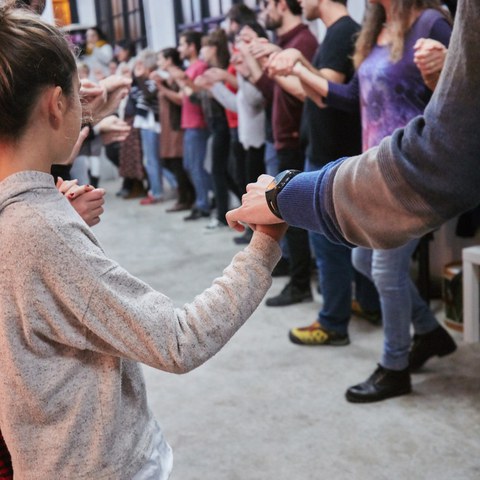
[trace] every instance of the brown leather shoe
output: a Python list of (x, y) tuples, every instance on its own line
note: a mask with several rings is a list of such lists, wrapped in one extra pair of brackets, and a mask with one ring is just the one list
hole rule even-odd
[(165, 210), (168, 212), (168, 213), (189, 210), (191, 209), (191, 204), (177, 202), (171, 207)]
[(129, 199), (142, 198), (147, 196), (147, 191), (144, 187), (143, 182), (136, 180), (133, 185), (131, 189), (124, 195), (122, 195), (123, 200), (124, 199)]

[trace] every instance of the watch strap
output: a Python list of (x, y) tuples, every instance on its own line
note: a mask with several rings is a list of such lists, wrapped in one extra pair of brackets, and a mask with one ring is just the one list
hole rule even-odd
[(302, 172), (298, 170), (286, 170), (279, 173), (272, 182), (272, 187), (267, 189), (265, 193), (266, 201), (269, 208), (274, 215), (283, 220), (283, 218), (279, 210), (277, 200), (278, 195), (292, 178)]

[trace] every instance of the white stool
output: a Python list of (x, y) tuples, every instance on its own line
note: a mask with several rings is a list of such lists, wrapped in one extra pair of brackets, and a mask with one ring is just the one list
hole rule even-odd
[(480, 252), (480, 245), (462, 249), (463, 269), (463, 315), (464, 341), (471, 343), (480, 341)]

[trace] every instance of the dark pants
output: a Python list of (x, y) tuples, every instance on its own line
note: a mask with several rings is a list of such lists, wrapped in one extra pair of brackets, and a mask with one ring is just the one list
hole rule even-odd
[(242, 194), (245, 193), (245, 187), (247, 182), (245, 175), (245, 161), (246, 153), (242, 145), (239, 140), (238, 135), (238, 128), (230, 128), (230, 149), (231, 169), (234, 179), (239, 190)]
[(162, 165), (173, 173), (177, 181), (178, 187), (178, 197), (177, 202), (184, 204), (193, 204), (195, 200), (195, 191), (193, 186), (190, 180), (183, 167), (182, 157), (178, 157), (176, 158), (161, 158)]
[[(292, 285), (302, 290), (310, 290), (311, 260), (309, 240), (307, 231), (296, 227), (290, 227), (286, 233), (286, 237), (289, 253), (289, 261), (291, 281)], [(283, 149), (277, 150), (279, 165), (279, 171), (290, 169), (304, 170), (304, 154), (301, 148), (295, 148), (293, 149)]]
[(225, 217), (229, 207), (229, 189), (240, 200), (242, 195), (240, 190), (230, 174), (229, 169), (230, 139), (230, 130), (226, 121), (223, 119), (210, 119), (209, 124), (211, 135), (212, 177), (213, 189), (215, 194), (217, 218), (221, 223), (226, 223)]
[(258, 148), (250, 147), (246, 152), (245, 163), (245, 167), (246, 183), (252, 183), (256, 182), (259, 176), (265, 173), (265, 164), (264, 160), (265, 154), (265, 145)]

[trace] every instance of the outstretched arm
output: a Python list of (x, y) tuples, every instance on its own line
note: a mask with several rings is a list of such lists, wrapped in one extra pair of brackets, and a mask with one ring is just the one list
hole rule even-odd
[[(415, 118), (404, 128), (383, 140), (379, 146), (358, 156), (331, 163), (318, 172), (299, 174), (291, 180), (278, 196), (278, 207), (283, 218), (290, 224), (324, 233), (333, 241), (377, 248), (390, 248), (398, 246), (439, 226), (447, 220), (480, 204), (480, 170), (478, 166), (480, 111), (480, 96), (475, 94), (480, 83), (480, 31), (477, 27), (480, 21), (480, 4), (472, 0), (466, 0), (460, 3), (446, 64), (434, 94), (422, 117)], [(246, 221), (240, 209), (231, 220)]]

